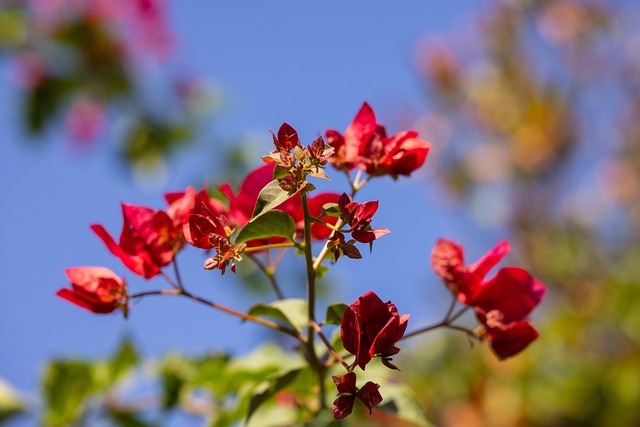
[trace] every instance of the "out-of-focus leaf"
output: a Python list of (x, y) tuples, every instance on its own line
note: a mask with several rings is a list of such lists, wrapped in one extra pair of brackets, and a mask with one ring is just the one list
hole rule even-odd
[(325, 320), (324, 324), (340, 325), (342, 317), (344, 313), (348, 308), (347, 304), (341, 303), (335, 303), (328, 306), (326, 312)]
[(269, 317), (282, 321), (286, 326), (290, 326), (299, 331), (300, 331), (308, 324), (308, 310), (306, 301), (303, 299), (286, 299), (276, 301), (270, 304), (256, 304), (250, 308), (249, 313), (256, 316), (262, 316)]
[(134, 366), (138, 363), (138, 356), (132, 341), (128, 338), (125, 338), (121, 343), (119, 348), (108, 363), (109, 379), (111, 383), (116, 381)]
[(25, 104), (25, 115), (27, 130), (35, 134), (42, 132), (47, 124), (56, 118), (62, 104), (70, 89), (70, 83), (60, 79), (52, 77), (46, 77), (35, 87), (28, 93)]
[(21, 400), (9, 384), (0, 379), (0, 423), (1, 423), (10, 418), (26, 411), (26, 405)]
[(223, 396), (229, 392), (225, 386), (226, 383), (223, 378), (225, 371), (230, 359), (228, 355), (222, 354), (216, 354), (204, 357), (194, 363), (194, 375), (189, 385), (205, 387), (211, 390), (219, 396)]
[(283, 427), (299, 425), (299, 417), (296, 409), (291, 407), (281, 406), (264, 405), (256, 411), (256, 415), (249, 420), (245, 425), (245, 427)]
[(163, 387), (162, 409), (169, 410), (177, 405), (187, 382), (193, 377), (194, 369), (190, 361), (179, 356), (172, 355), (166, 358), (161, 368), (161, 376)]
[(115, 425), (122, 427), (151, 427), (155, 425), (141, 420), (135, 413), (127, 411), (111, 410), (107, 416)]
[(83, 413), (86, 399), (94, 392), (94, 366), (88, 363), (77, 361), (63, 361), (59, 360), (52, 362), (47, 366), (43, 383), (43, 394), (46, 404), (43, 422), (46, 426), (59, 427), (73, 425)]
[(240, 231), (236, 239), (236, 243), (243, 243), (251, 240), (262, 239), (273, 237), (282, 237), (292, 239), (295, 233), (295, 224), (291, 216), (281, 211), (276, 210), (272, 210), (267, 212), (245, 225)]
[(303, 368), (298, 368), (286, 372), (268, 380), (259, 386), (258, 387), (250, 401), (249, 408), (246, 418), (248, 422), (255, 412), (262, 404), (289, 385), (297, 376)]
[(414, 425), (424, 427), (430, 427), (433, 425), (428, 421), (419, 404), (413, 391), (406, 384), (392, 383), (385, 382), (380, 391), (384, 399), (382, 403), (378, 408), (393, 415), (400, 420), (410, 422)]

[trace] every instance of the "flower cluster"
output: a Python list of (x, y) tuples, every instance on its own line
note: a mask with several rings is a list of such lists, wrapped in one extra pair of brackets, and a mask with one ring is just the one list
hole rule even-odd
[(503, 241), (474, 264), (468, 266), (464, 262), (464, 254), (462, 246), (448, 240), (442, 239), (436, 243), (431, 256), (431, 263), (434, 270), (460, 302), (474, 309), (478, 320), (481, 324), (480, 336), (487, 339), (498, 358), (504, 359), (519, 353), (538, 337), (538, 333), (526, 318), (533, 309), (540, 303), (546, 291), (545, 285), (535, 279), (526, 270), (516, 267), (501, 268), (492, 279), (485, 280), (485, 276), (510, 250), (509, 244)]
[(336, 168), (349, 171), (355, 168), (364, 169), (371, 176), (389, 175), (396, 179), (399, 175), (408, 176), (425, 162), (431, 144), (418, 138), (418, 134), (413, 131), (404, 131), (388, 137), (384, 126), (378, 123), (373, 109), (365, 102), (343, 135), (334, 130), (325, 130), (326, 142), (335, 150), (329, 160)]
[[(400, 314), (395, 304), (381, 300), (373, 291), (366, 292), (349, 305), (337, 303), (327, 309), (326, 323), (320, 322), (315, 313), (315, 302), (320, 268), (327, 257), (337, 261), (343, 255), (355, 259), (363, 258), (355, 242), (372, 245), (374, 241), (391, 232), (386, 228), (373, 229), (372, 220), (378, 209), (378, 200), (360, 203), (353, 200), (358, 190), (373, 176), (388, 175), (394, 178), (410, 174), (424, 162), (430, 146), (413, 132), (407, 131), (388, 137), (369, 106), (365, 104), (343, 136), (334, 131), (327, 131), (330, 148), (320, 136), (305, 148), (294, 128), (285, 122), (272, 137), (275, 150), (263, 158), (264, 164), (249, 173), (235, 192), (227, 182), (219, 185), (221, 199), (212, 199), (206, 190), (197, 191), (190, 187), (183, 192), (165, 194), (166, 210), (122, 204), (123, 225), (118, 242), (100, 224), (90, 226), (106, 246), (130, 270), (148, 280), (160, 274), (175, 288), (128, 295), (125, 281), (110, 270), (100, 267), (71, 268), (66, 271), (72, 287), (59, 290), (58, 296), (95, 313), (110, 313), (120, 308), (127, 315), (129, 301), (148, 295), (181, 295), (240, 318), (283, 332), (298, 340), (309, 369), (316, 371), (321, 391), (328, 372), (341, 364), (347, 373), (332, 376), (338, 395), (333, 404), (333, 419), (347, 418), (358, 399), (370, 412), (383, 401), (379, 384), (369, 381), (357, 388), (356, 368), (362, 371), (377, 357), (386, 368), (398, 370), (392, 359), (399, 352), (398, 341), (441, 327), (448, 327), (463, 331), (473, 338), (487, 340), (498, 358), (505, 359), (520, 352), (539, 336), (527, 317), (543, 298), (547, 288), (520, 267), (501, 268), (492, 279), (485, 278), (510, 249), (508, 242), (502, 242), (473, 265), (465, 264), (463, 247), (445, 239), (438, 240), (431, 254), (432, 267), (453, 295), (451, 307), (443, 321), (406, 333), (410, 314)], [(244, 313), (190, 293), (181, 281), (174, 256), (187, 244), (212, 253), (204, 263), (204, 269), (225, 271), (228, 266), (235, 273), (236, 263), (246, 257), (255, 262), (268, 277), (279, 300), (271, 304), (258, 304)], [(306, 257), (308, 300), (286, 299), (277, 283), (275, 270), (286, 248), (295, 248)], [(310, 177), (329, 179), (323, 170), (329, 162), (347, 174), (352, 194), (326, 192), (309, 195), (317, 189), (306, 180)], [(322, 327), (339, 324), (340, 340), (346, 352), (342, 356), (324, 334)], [(474, 331), (452, 323), (472, 308), (481, 326)], [(286, 385), (298, 370), (287, 373), (271, 382), (274, 392)], [(314, 341), (319, 336), (327, 348), (326, 356), (318, 355)], [(175, 268), (175, 282), (162, 269), (173, 263)], [(273, 262), (270, 250), (279, 250), (278, 261)], [(314, 256), (313, 246), (323, 244), (318, 256)], [(356, 168), (360, 169), (352, 181), (349, 171)], [(454, 314), (458, 302), (464, 306)], [(365, 171), (369, 176), (360, 181)]]

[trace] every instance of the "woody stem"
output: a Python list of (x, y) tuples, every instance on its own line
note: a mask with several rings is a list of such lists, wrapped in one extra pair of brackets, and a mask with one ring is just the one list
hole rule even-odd
[(329, 341), (324, 334), (319, 324), (315, 321), (311, 323), (313, 327), (327, 348), (335, 358), (339, 362), (349, 371), (349, 366), (335, 349), (334, 349)]
[(325, 410), (326, 404), (324, 397), (325, 393), (324, 381), (325, 375), (325, 370), (318, 359), (314, 345), (314, 329), (311, 325), (315, 322), (315, 308), (316, 290), (315, 286), (316, 276), (316, 271), (313, 260), (311, 240), (311, 217), (309, 212), (307, 194), (303, 191), (301, 198), (304, 216), (304, 251), (307, 273), (307, 293), (308, 315), (307, 339), (305, 345), (309, 363), (311, 367), (318, 375), (318, 379), (320, 402), (320, 407)]
[(182, 288), (183, 289), (146, 291), (130, 295), (128, 299), (132, 299), (155, 295), (180, 295), (201, 303), (236, 317), (259, 324), (266, 327), (273, 329), (294, 337), (302, 342), (303, 340), (299, 333), (293, 329), (283, 326), (271, 321), (246, 313), (222, 305), (191, 293)]
[(278, 284), (272, 267), (270, 266), (268, 267), (261, 262), (258, 258), (253, 255), (249, 254), (248, 256), (265, 275), (268, 279), (277, 297), (277, 298), (281, 300), (285, 298)]

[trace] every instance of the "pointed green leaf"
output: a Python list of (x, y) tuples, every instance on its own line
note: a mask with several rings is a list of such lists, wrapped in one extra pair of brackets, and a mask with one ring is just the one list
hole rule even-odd
[(413, 423), (417, 426), (426, 427), (430, 427), (434, 424), (428, 422), (413, 391), (406, 384), (398, 384), (386, 383), (381, 386), (381, 391), (385, 398), (379, 408), (381, 410), (394, 415), (399, 420), (408, 421)]
[(95, 390), (95, 373), (94, 365), (79, 361), (72, 361), (58, 360), (52, 362), (48, 365), (44, 376), (43, 387), (43, 393), (46, 403), (46, 407), (43, 424), (55, 426), (74, 425), (84, 412), (87, 400)]
[(112, 383), (119, 379), (124, 374), (138, 362), (138, 357), (132, 341), (128, 338), (124, 338), (118, 350), (108, 363), (109, 381)]
[(322, 216), (326, 216), (339, 217), (341, 216), (341, 213), (339, 207), (337, 203), (327, 203), (323, 205), (322, 212)]
[(282, 189), (279, 184), (278, 180), (274, 179), (265, 186), (259, 193), (250, 222), (254, 221), (262, 215), (284, 202), (294, 195), (296, 193), (290, 193)]
[(316, 166), (315, 170), (311, 170), (308, 174), (310, 176), (317, 178), (324, 179), (328, 181), (332, 181), (329, 177), (325, 172), (323, 168), (317, 167)]
[(14, 416), (24, 412), (27, 408), (25, 403), (20, 398), (10, 385), (0, 378), (0, 425), (6, 420)]
[(235, 243), (241, 243), (257, 239), (263, 239), (273, 237), (281, 237), (293, 239), (295, 232), (295, 224), (291, 216), (281, 211), (275, 210), (271, 210), (256, 218), (244, 226), (240, 231), (236, 239)]
[(308, 323), (308, 310), (306, 300), (302, 299), (287, 299), (274, 302), (270, 304), (257, 304), (250, 308), (248, 313), (252, 315), (269, 317), (279, 320), (287, 326), (290, 326), (299, 331), (301, 331)]
[(335, 303), (327, 307), (326, 314), (326, 318), (324, 324), (340, 325), (342, 317), (344, 313), (348, 308), (347, 304), (341, 303)]
[(290, 175), (289, 171), (283, 167), (278, 165), (274, 168), (274, 173), (273, 178), (276, 179), (281, 179), (285, 177)]
[(271, 398), (277, 393), (282, 390), (294, 380), (303, 368), (297, 368), (289, 371), (281, 375), (275, 377), (257, 387), (256, 393), (252, 397), (249, 406), (249, 410), (246, 418), (248, 421), (255, 411), (266, 401)]

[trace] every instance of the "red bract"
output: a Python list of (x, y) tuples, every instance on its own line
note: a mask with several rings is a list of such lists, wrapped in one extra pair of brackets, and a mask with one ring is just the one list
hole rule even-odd
[(373, 215), (377, 212), (378, 206), (378, 201), (372, 201), (361, 204), (356, 202), (352, 202), (347, 194), (343, 192), (338, 201), (339, 207), (343, 221), (352, 227), (349, 231), (354, 239), (362, 243), (370, 243), (381, 236), (391, 233), (387, 228), (377, 229), (373, 230), (370, 225)]
[(357, 167), (364, 169), (372, 176), (389, 175), (396, 177), (400, 175), (409, 175), (423, 164), (429, 151), (430, 144), (418, 138), (418, 134), (413, 131), (404, 131), (387, 138), (385, 127), (377, 123), (375, 114), (368, 104), (364, 103), (354, 119), (345, 132), (344, 136), (334, 130), (327, 130), (325, 134), (327, 143), (335, 149), (334, 154), (328, 159), (336, 168), (349, 171)]
[(431, 258), (432, 268), (450, 290), (457, 295), (459, 301), (464, 304), (470, 305), (474, 305), (473, 301), (477, 293), (480, 289), (485, 276), (510, 250), (510, 245), (505, 241), (500, 242), (493, 250), (486, 254), (479, 260), (475, 263), (469, 266), (464, 264), (464, 251), (462, 246), (445, 239), (439, 239), (432, 251)]
[(187, 223), (183, 225), (183, 233), (187, 242), (196, 247), (203, 249), (207, 249), (217, 248), (220, 244), (220, 239), (216, 236), (221, 236), (225, 241), (232, 230), (227, 226), (226, 220), (223, 216), (219, 216), (210, 210), (204, 202), (198, 207), (196, 207), (188, 217)]
[(489, 342), (496, 355), (501, 359), (513, 356), (525, 348), (538, 337), (537, 331), (531, 326), (529, 321), (525, 319), (534, 308), (540, 303), (546, 292), (546, 286), (535, 279), (526, 271), (520, 268), (509, 267), (499, 270), (495, 277), (483, 284), (474, 301), (476, 316), (486, 329)]
[(126, 309), (126, 283), (112, 271), (106, 268), (100, 267), (78, 267), (76, 268), (68, 268), (65, 272), (72, 286), (72, 289), (64, 288), (59, 290), (56, 295), (92, 312), (101, 314), (110, 313), (119, 308)]
[(271, 131), (273, 141), (277, 151), (291, 151), (296, 147), (300, 146), (300, 140), (296, 130), (292, 126), (285, 122), (279, 128), (277, 136)]
[(378, 390), (379, 385), (369, 381), (360, 390), (356, 386), (356, 375), (352, 371), (343, 376), (337, 375), (332, 377), (340, 396), (333, 403), (333, 415), (334, 419), (342, 419), (351, 414), (356, 398), (360, 399), (369, 410), (370, 415), (373, 407), (381, 403), (383, 399)]
[(103, 241), (109, 250), (123, 262), (131, 271), (148, 279), (159, 273), (161, 268), (171, 263), (175, 254), (183, 245), (181, 229), (175, 225), (173, 220), (166, 212), (152, 209), (147, 207), (122, 204), (123, 218), (123, 227), (118, 244), (102, 225), (95, 224), (90, 227)]
[(474, 307), (478, 319), (485, 329), (483, 337), (488, 339), (492, 348), (497, 356), (502, 359), (515, 355), (539, 336), (526, 317), (541, 301), (546, 291), (545, 285), (535, 279), (525, 270), (515, 267), (501, 268), (492, 279), (485, 281), (485, 276), (511, 249), (506, 241), (501, 242), (492, 250), (471, 266), (464, 265), (464, 254), (462, 246), (441, 238), (437, 243), (432, 252), (431, 260), (434, 271), (457, 297), (461, 303)]
[(356, 356), (356, 362), (363, 370), (375, 355), (381, 355), (383, 364), (392, 369), (397, 369), (390, 361), (392, 356), (398, 353), (400, 349), (395, 347), (395, 343), (404, 335), (410, 314), (400, 316), (394, 304), (389, 301), (385, 303), (373, 292), (369, 291), (353, 302), (344, 314), (341, 321), (341, 336), (345, 349)]

